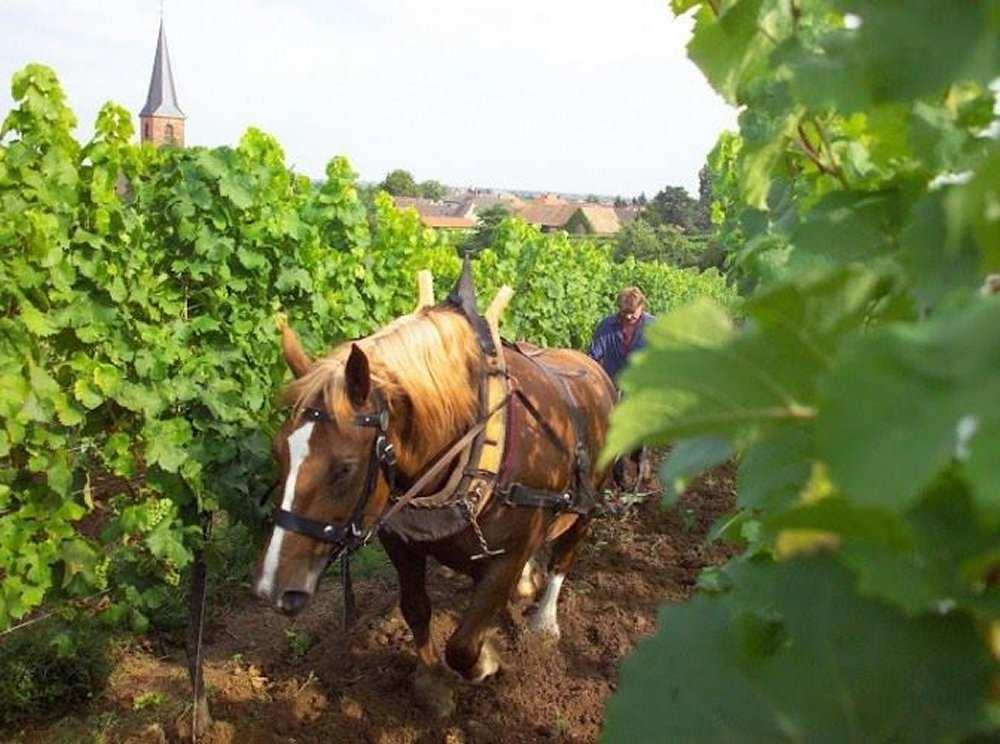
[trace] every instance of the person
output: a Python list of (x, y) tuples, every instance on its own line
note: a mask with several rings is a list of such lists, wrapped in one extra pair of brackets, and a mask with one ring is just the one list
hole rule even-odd
[[(645, 311), (646, 299), (639, 287), (631, 286), (620, 290), (617, 300), (618, 313), (605, 318), (596, 326), (588, 352), (589, 356), (601, 365), (618, 388), (618, 377), (626, 365), (631, 354), (645, 346), (645, 328), (654, 318)], [(640, 447), (627, 457), (637, 464), (635, 490), (651, 477), (651, 465), (647, 447)], [(626, 488), (625, 469), (625, 459), (619, 458), (615, 463), (614, 476), (621, 487)]]
[(618, 377), (633, 352), (645, 346), (645, 328), (653, 318), (645, 309), (645, 296), (638, 287), (631, 286), (620, 290), (617, 301), (618, 313), (605, 318), (596, 326), (588, 354), (599, 363), (618, 387)]

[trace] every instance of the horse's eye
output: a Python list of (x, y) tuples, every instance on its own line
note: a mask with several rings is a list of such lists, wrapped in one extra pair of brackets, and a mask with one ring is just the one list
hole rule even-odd
[(330, 481), (333, 482), (339, 481), (349, 476), (353, 469), (353, 464), (344, 462), (337, 465), (332, 468), (329, 475)]

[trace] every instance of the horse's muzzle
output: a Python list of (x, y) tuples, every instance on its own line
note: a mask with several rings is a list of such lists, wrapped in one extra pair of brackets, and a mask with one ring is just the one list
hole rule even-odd
[(308, 603), (311, 596), (309, 593), (301, 591), (285, 591), (282, 595), (277, 604), (278, 609), (288, 615), (296, 615), (303, 610)]

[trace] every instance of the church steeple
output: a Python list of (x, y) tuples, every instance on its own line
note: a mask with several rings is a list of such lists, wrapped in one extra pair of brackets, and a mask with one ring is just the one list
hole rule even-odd
[(183, 147), (185, 115), (178, 105), (163, 21), (161, 16), (159, 32), (151, 78), (146, 103), (140, 112), (141, 134), (141, 142), (151, 142), (157, 146), (168, 144)]

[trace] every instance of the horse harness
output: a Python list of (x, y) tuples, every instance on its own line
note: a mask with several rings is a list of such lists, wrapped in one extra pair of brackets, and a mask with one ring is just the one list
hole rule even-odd
[[(554, 371), (538, 359), (545, 350), (525, 344), (505, 344), (531, 361), (560, 393), (569, 411), (576, 442), (571, 451), (530, 400), (511, 379), (503, 363), (502, 350), (497, 348), (484, 320), (464, 303), (451, 299), (469, 320), (478, 338), (487, 361), (487, 368), (480, 385), (481, 418), (443, 454), (402, 494), (400, 487), (395, 449), (388, 439), (389, 411), (384, 399), (376, 398), (376, 411), (356, 415), (354, 424), (376, 429), (363, 493), (348, 521), (342, 524), (323, 522), (298, 515), (286, 509), (278, 509), (273, 516), (275, 525), (334, 546), (330, 561), (341, 558), (345, 596), (351, 596), (349, 558), (406, 506), (418, 509), (457, 508), (463, 517), (464, 527), (472, 526), (481, 550), (472, 560), (498, 555), (505, 551), (490, 549), (477, 520), (495, 492), (508, 507), (542, 508), (587, 515), (595, 507), (595, 495), (587, 477), (590, 470), (585, 421), (569, 386), (559, 372)], [(572, 484), (564, 491), (544, 490), (509, 481), (510, 467), (514, 456), (512, 426), (515, 409), (510, 404), (515, 399), (533, 417), (547, 438), (573, 460)], [(369, 529), (364, 527), (366, 511), (381, 473), (389, 488), (391, 505)], [(431, 495), (420, 497), (419, 493), (454, 460), (458, 462), (444, 488)], [(487, 424), (506, 407), (506, 416), (503, 422), (504, 442), (488, 439)], [(480, 467), (485, 448), (500, 446), (503, 459), (498, 468)], [(308, 421), (330, 422), (330, 414), (321, 409), (309, 407), (303, 411)], [(493, 385), (491, 394), (490, 378), (502, 381), (502, 386)], [(496, 400), (498, 390), (504, 391), (500, 400)], [(345, 616), (352, 612), (345, 606)]]

